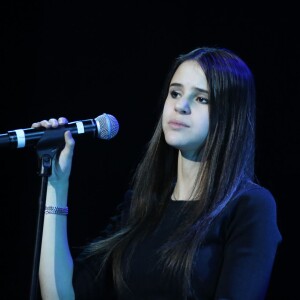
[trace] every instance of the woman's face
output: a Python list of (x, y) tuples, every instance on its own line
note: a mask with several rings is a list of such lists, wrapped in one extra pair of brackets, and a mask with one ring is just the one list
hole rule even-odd
[(208, 133), (209, 127), (209, 111), (208, 86), (205, 74), (197, 62), (190, 60), (192, 61), (186, 61), (180, 65), (174, 74), (169, 87), (169, 92), (164, 105), (162, 123), (166, 142), (171, 146), (181, 150), (182, 154), (188, 157), (193, 158), (197, 157), (199, 150), (203, 145)]

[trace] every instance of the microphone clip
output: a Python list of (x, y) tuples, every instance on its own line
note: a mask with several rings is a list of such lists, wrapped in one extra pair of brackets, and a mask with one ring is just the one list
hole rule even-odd
[(50, 128), (46, 130), (43, 135), (37, 143), (35, 147), (39, 158), (39, 176), (50, 176), (52, 171), (52, 161), (56, 154), (61, 151), (64, 146), (64, 134), (66, 130), (65, 126), (61, 126), (57, 128)]

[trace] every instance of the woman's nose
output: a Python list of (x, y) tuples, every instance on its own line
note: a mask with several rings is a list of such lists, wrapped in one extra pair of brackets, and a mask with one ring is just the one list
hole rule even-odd
[(175, 109), (178, 112), (184, 114), (189, 114), (190, 112), (190, 107), (188, 99), (184, 98), (182, 98), (176, 102)]

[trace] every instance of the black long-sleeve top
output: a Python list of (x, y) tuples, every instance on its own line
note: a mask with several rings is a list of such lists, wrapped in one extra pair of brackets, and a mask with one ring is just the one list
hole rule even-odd
[[(198, 250), (194, 259), (192, 281), (192, 286), (196, 294), (188, 299), (211, 300), (261, 300), (265, 299), (278, 246), (282, 239), (277, 223), (276, 204), (274, 197), (268, 190), (255, 184), (251, 184), (241, 192), (236, 198), (231, 201), (211, 226), (204, 243)], [(178, 219), (178, 211), (184, 201), (170, 201), (162, 221), (156, 231), (137, 246), (130, 261), (130, 271), (126, 281), (131, 293), (117, 297), (113, 287), (111, 275), (109, 271), (95, 280), (98, 268), (93, 258), (80, 262), (75, 261), (73, 282), (76, 298), (86, 300), (92, 299), (145, 300), (168, 300), (181, 299), (173, 286), (165, 282), (162, 271), (156, 263), (158, 259), (156, 250), (163, 244), (181, 220)]]

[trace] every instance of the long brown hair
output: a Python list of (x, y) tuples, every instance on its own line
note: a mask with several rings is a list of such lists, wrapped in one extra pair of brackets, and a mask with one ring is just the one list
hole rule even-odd
[[(220, 48), (202, 47), (180, 56), (175, 60), (166, 79), (161, 98), (163, 103), (167, 96), (171, 80), (179, 65), (186, 60), (196, 61), (204, 71), (209, 86), (210, 116), (210, 126), (209, 131), (202, 154), (203, 167), (198, 173), (194, 194), (199, 201), (193, 205), (193, 209), (189, 209), (189, 200), (183, 207), (182, 213), (188, 214), (188, 218), (161, 247), (159, 263), (167, 275), (181, 283), (182, 291), (182, 298), (186, 298), (192, 291), (191, 285), (192, 261), (197, 248), (201, 245), (208, 229), (211, 224), (224, 208), (242, 184), (248, 180), (254, 180), (255, 124), (255, 85), (253, 76), (247, 65), (234, 53), (228, 49)], [(135, 246), (150, 232), (155, 228), (162, 217), (168, 203), (176, 181), (178, 151), (167, 144), (162, 131), (162, 119), (160, 115), (156, 128), (143, 157), (136, 170), (132, 180), (132, 194), (128, 216), (124, 225), (118, 230), (106, 238), (99, 239), (88, 246), (85, 252), (87, 256), (101, 253), (102, 259), (102, 268), (110, 262), (116, 290), (121, 293), (126, 286), (126, 273), (130, 256), (126, 256), (126, 263), (122, 253), (134, 253)]]

